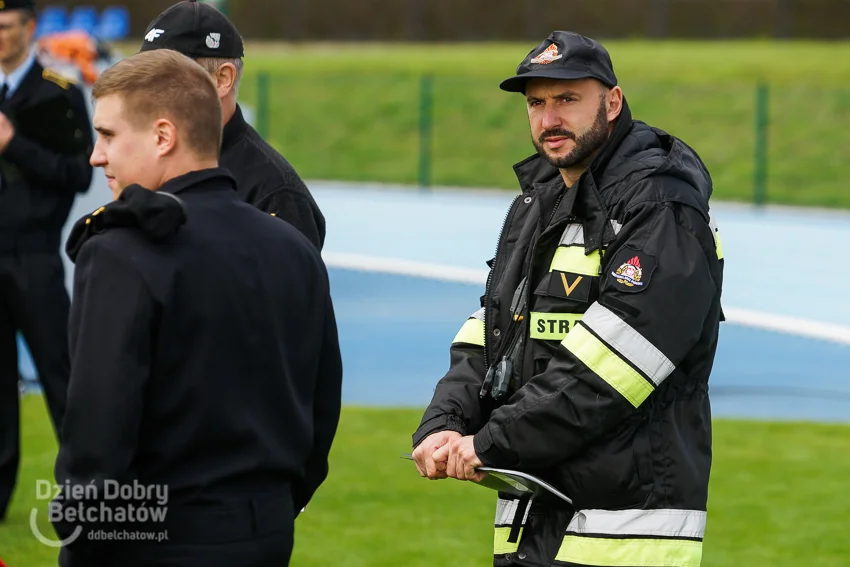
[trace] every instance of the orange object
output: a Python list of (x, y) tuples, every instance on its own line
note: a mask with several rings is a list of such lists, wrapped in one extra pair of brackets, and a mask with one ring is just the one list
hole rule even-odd
[(38, 43), (40, 49), (48, 53), (50, 57), (72, 63), (81, 71), (83, 80), (88, 84), (92, 84), (97, 80), (98, 74), (95, 64), (98, 58), (97, 46), (95, 40), (87, 33), (80, 31), (68, 31), (49, 35), (40, 39)]

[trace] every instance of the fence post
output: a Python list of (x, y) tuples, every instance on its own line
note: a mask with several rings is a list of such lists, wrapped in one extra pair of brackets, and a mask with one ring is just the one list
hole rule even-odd
[(768, 108), (769, 104), (768, 89), (767, 84), (758, 84), (756, 88), (755, 113), (755, 151), (754, 174), (754, 200), (756, 205), (763, 205), (766, 200), (766, 196), (768, 169), (768, 159), (767, 152), (769, 117)]
[(419, 132), (420, 136), (419, 167), (418, 175), (420, 188), (425, 188), (430, 187), (431, 183), (433, 112), (433, 76), (429, 74), (421, 76), (420, 83), (420, 117)]
[(257, 107), (256, 112), (257, 132), (265, 139), (269, 136), (269, 75), (265, 72), (260, 72), (257, 76)]

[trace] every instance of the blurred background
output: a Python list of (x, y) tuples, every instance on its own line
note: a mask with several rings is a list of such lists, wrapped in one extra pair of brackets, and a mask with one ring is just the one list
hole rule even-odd
[[(498, 83), (555, 28), (572, 30), (598, 39), (607, 47), (634, 116), (683, 139), (703, 157), (714, 179), (713, 203), (725, 251), (724, 325), (711, 385), (715, 422), (715, 454), (703, 566), (850, 566), (848, 478), (850, 474), (850, 303), (846, 298), (850, 260), (850, 0), (221, 0), (210, 2), (229, 15), (246, 39), (246, 66), (239, 99), (251, 122), (303, 176), (327, 219), (328, 233), (324, 254), (331, 275), (345, 365), (344, 412), (327, 483), (299, 521), (293, 565), (487, 565), (492, 542), (492, 495), (483, 489), (457, 482), (429, 483), (419, 479), (409, 463), (400, 460), (436, 383), (448, 367), (448, 346), (457, 329), (477, 306), (504, 214), (518, 187), (511, 166), (532, 153), (523, 99), (498, 90)], [(42, 2), (38, 32), (45, 58), (86, 83), (119, 58), (137, 52), (148, 24), (171, 0), (116, 1)], [(12, 527), (0, 527), (0, 556), (14, 565), (55, 565), (55, 551), (32, 541), (26, 521), (35, 492), (20, 489)], [(27, 396), (23, 486), (49, 474), (55, 450), (39, 397)], [(88, 194), (79, 197), (68, 226), (110, 199), (99, 170)], [(24, 349), (20, 366), (26, 392), (37, 392), (37, 376)], [(51, 37), (79, 37), (74, 49), (51, 49)]]

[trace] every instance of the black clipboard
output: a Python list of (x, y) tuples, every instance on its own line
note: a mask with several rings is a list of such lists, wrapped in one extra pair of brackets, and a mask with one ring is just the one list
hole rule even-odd
[[(520, 471), (488, 467), (479, 467), (475, 471), (488, 473), (483, 480), (474, 484), (514, 496), (518, 498), (530, 497), (535, 500), (539, 500), (560, 502), (572, 506), (572, 500), (552, 485), (537, 477)], [(403, 454), (402, 458), (413, 461), (412, 454)]]

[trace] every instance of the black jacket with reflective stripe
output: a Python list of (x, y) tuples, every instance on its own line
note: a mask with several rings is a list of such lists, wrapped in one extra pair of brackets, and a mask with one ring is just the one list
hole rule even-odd
[[(573, 188), (566, 189), (558, 171), (536, 155), (515, 166), (522, 190), (508, 213), (481, 305), (485, 308), (484, 345), (457, 342), (451, 346), (451, 368), (441, 381), (413, 439), (414, 446), (435, 431), (449, 429), (475, 436), (476, 453), (485, 465), (519, 469), (544, 477), (571, 497), (577, 509), (667, 508), (705, 510), (711, 455), (711, 433), (708, 382), (718, 338), (723, 267), (709, 219), (710, 176), (696, 153), (679, 139), (633, 119), (626, 104), (607, 146)], [(497, 402), (479, 395), (488, 367), (502, 359), (517, 336), (523, 337), (518, 378), (507, 398)], [(527, 277), (527, 311), (521, 324), (514, 323), (509, 309), (522, 277)]]

